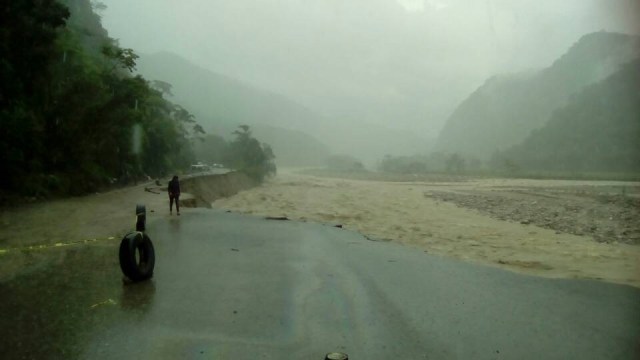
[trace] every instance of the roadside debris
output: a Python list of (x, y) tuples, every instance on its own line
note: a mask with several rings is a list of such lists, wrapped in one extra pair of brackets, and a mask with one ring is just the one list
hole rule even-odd
[(286, 221), (291, 220), (288, 217), (284, 216), (268, 216), (264, 218), (267, 220), (273, 220)]

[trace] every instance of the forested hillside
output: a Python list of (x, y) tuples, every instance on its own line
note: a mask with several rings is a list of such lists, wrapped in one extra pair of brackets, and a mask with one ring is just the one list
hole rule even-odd
[(623, 67), (605, 80), (589, 87), (571, 99), (568, 104), (555, 112), (548, 123), (542, 128), (534, 131), (522, 144), (515, 146), (496, 156), (495, 161), (510, 161), (521, 169), (528, 171), (577, 172), (604, 172), (619, 173), (640, 172), (640, 58)]
[(140, 76), (132, 76), (137, 57), (133, 50), (120, 48), (116, 41), (108, 37), (88, 0), (26, 0), (6, 2), (0, 20), (0, 113), (3, 130), (0, 134), (0, 160), (4, 169), (0, 187), (4, 193), (16, 193), (33, 196), (43, 196), (54, 193), (67, 194), (81, 194), (117, 181), (124, 182), (147, 175), (155, 177), (186, 166), (194, 159), (189, 141), (202, 132), (188, 111), (165, 100), (162, 93)]
[(461, 103), (449, 118), (438, 139), (436, 150), (487, 159), (497, 150), (503, 150), (524, 140), (532, 130), (540, 128), (548, 121), (553, 111), (565, 105), (571, 96), (581, 91), (584, 87), (602, 80), (617, 70), (620, 65), (632, 60), (640, 54), (640, 37), (614, 33), (599, 32), (585, 35), (562, 56), (546, 69), (515, 74), (500, 75), (493, 77)]

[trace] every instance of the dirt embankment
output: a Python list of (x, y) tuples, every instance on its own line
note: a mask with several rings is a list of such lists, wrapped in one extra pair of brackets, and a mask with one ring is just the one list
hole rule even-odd
[(238, 172), (232, 172), (224, 174), (217, 174), (200, 176), (188, 178), (181, 181), (181, 190), (186, 193), (190, 194), (191, 196), (182, 200), (182, 205), (186, 207), (203, 207), (210, 208), (213, 201), (234, 195), (243, 190), (249, 189), (258, 185), (258, 183), (242, 173)]

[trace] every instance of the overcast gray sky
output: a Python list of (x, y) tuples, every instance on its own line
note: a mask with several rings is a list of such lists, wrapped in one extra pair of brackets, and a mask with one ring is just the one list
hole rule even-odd
[(103, 22), (112, 37), (119, 39), (122, 46), (131, 47), (142, 53), (165, 51), (177, 53), (203, 67), (285, 95), (327, 116), (386, 124), (390, 127), (405, 128), (435, 136), (455, 105), (492, 75), (548, 66), (584, 34), (601, 30), (640, 34), (639, 7), (637, 0), (180, 0), (101, 0), (109, 7), (103, 14)]

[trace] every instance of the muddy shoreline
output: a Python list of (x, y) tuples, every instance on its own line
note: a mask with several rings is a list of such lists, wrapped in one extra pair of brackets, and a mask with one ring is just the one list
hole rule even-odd
[(640, 251), (637, 216), (640, 184), (593, 181), (503, 179), (471, 179), (464, 181), (384, 182), (308, 176), (295, 173), (283, 173), (262, 186), (213, 202), (214, 207), (231, 211), (261, 216), (286, 217), (292, 220), (318, 222), (359, 232), (368, 238), (396, 242), (428, 253), (528, 274), (553, 278), (594, 279), (640, 287)]

